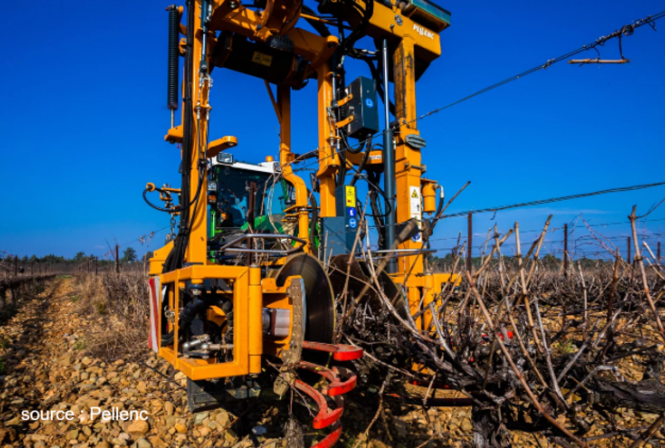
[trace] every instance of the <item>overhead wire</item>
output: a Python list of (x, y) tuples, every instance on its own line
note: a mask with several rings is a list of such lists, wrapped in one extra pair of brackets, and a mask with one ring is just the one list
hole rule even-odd
[[(529, 75), (546, 69), (555, 64), (570, 58), (576, 55), (603, 45), (611, 39), (623, 36), (629, 36), (633, 34), (636, 29), (646, 25), (651, 25), (655, 30), (655, 22), (665, 17), (665, 11), (654, 14), (625, 25), (619, 29), (605, 36), (602, 36), (592, 42), (554, 58), (548, 60), (543, 64), (538, 65), (475, 92), (453, 102), (420, 115), (409, 121), (402, 122), (405, 126), (433, 115), (469, 100), (483, 94)], [(333, 149), (333, 153), (319, 158), (317, 162), (312, 162), (304, 166), (320, 162), (328, 158), (332, 158), (341, 153), (364, 145), (367, 139), (365, 139), (352, 146), (338, 150), (331, 146), (327, 146), (319, 147), (300, 156), (287, 164), (299, 163), (303, 158), (310, 158), (308, 155), (327, 149)], [(384, 130), (379, 134), (384, 135), (388, 130)], [(373, 137), (377, 137), (376, 133)]]
[[(570, 58), (576, 55), (603, 45), (610, 39), (633, 35), (634, 30), (645, 25), (651, 25), (655, 30), (655, 22), (665, 17), (665, 10), (635, 21), (605, 36), (600, 37), (592, 42), (554, 58), (548, 60), (544, 63), (536, 66), (472, 93), (453, 102), (420, 115), (413, 119), (403, 123), (407, 125), (433, 115), (526, 76), (546, 69), (552, 65)], [(665, 185), (665, 181), (659, 183), (642, 185), (606, 190), (590, 193), (581, 194), (505, 206), (445, 215), (441, 218), (447, 218), (487, 212), (494, 212), (508, 209), (556, 202), (590, 196), (625, 191), (629, 191)], [(360, 141), (355, 145), (348, 145), (343, 149), (338, 150), (330, 146), (320, 147), (299, 156), (284, 165), (289, 165), (299, 163), (305, 159), (310, 158), (312, 154), (317, 153), (323, 149), (333, 149), (333, 153), (319, 158), (315, 161), (300, 167), (304, 168), (347, 151), (352, 151), (365, 145), (367, 141), (376, 136), (376, 134), (367, 139)], [(196, 198), (192, 202), (198, 203), (198, 193)], [(385, 129), (381, 134), (387, 133)]]
[(659, 183), (646, 184), (615, 188), (586, 193), (572, 195), (546, 199), (497, 207), (492, 207), (479, 210), (472, 210), (445, 215), (441, 218), (448, 218), (466, 216), (470, 214), (475, 214), (492, 212), (496, 212), (504, 210), (546, 204), (599, 195), (638, 190), (650, 188), (665, 185), (665, 182), (657, 182)]
[[(611, 223), (602, 223), (582, 225), (569, 226), (568, 229), (572, 230), (576, 228), (585, 228), (589, 227), (596, 228), (604, 228), (609, 226), (620, 225), (628, 225), (628, 222), (613, 222)], [(520, 230), (520, 234), (538, 233), (542, 233), (544, 229), (524, 230)], [(447, 238), (437, 238), (431, 239), (428, 241), (438, 241), (457, 240), (459, 237), (449, 237)], [(550, 227), (547, 231), (547, 233), (553, 233), (562, 230), (562, 227)], [(642, 223), (649, 223), (654, 222), (665, 221), (665, 217), (660, 219), (646, 220), (639, 222)], [(460, 236), (461, 240), (466, 240), (466, 237), (461, 237)]]
[[(170, 226), (167, 226), (160, 229), (149, 232), (139, 237), (124, 243), (117, 243), (118, 248), (124, 247), (135, 242), (140, 242), (144, 240), (148, 237), (152, 238), (157, 234), (165, 230), (170, 228)], [(113, 251), (109, 251), (101, 255), (102, 258), (108, 255), (111, 255)]]

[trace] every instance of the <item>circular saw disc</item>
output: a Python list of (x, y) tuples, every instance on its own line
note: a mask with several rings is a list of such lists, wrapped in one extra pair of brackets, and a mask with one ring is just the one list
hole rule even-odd
[(276, 278), (277, 285), (282, 287), (289, 276), (302, 276), (305, 290), (306, 316), (305, 340), (315, 342), (332, 343), (335, 326), (335, 308), (333, 291), (330, 280), (319, 260), (308, 254), (297, 254), (287, 259), (285, 263), (279, 271)]
[[(332, 269), (330, 278), (334, 287), (334, 292), (337, 296), (342, 293), (346, 285), (348, 293), (353, 297), (358, 298), (360, 294), (368, 284), (372, 287), (366, 290), (361, 302), (368, 303), (371, 307), (377, 311), (383, 307), (381, 297), (377, 296), (376, 284), (371, 277), (371, 271), (366, 262), (357, 260), (352, 258), (350, 264), (348, 255), (344, 254), (331, 257), (330, 262)], [(406, 317), (405, 301), (401, 290), (397, 286), (389, 275), (384, 270), (377, 274), (378, 285), (385, 296), (393, 305), (401, 317)], [(376, 266), (374, 270), (376, 272)]]

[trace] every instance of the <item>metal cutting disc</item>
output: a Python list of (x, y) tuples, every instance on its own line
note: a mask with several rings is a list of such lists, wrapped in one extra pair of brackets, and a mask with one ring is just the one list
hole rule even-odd
[(297, 254), (287, 259), (285, 263), (279, 271), (276, 278), (277, 286), (283, 286), (288, 276), (302, 276), (305, 290), (306, 316), (305, 341), (332, 343), (335, 326), (335, 310), (333, 290), (330, 280), (319, 260), (308, 254)]
[[(348, 254), (332, 256), (330, 260), (330, 266), (334, 269), (331, 273), (330, 278), (334, 286), (334, 292), (338, 295), (342, 293), (346, 284), (348, 293), (356, 299), (369, 283), (372, 287), (367, 289), (362, 300), (363, 303), (368, 302), (370, 306), (378, 310), (382, 307), (382, 299), (377, 295), (376, 291), (377, 283), (386, 298), (392, 302), (394, 307), (402, 317), (406, 317), (405, 301), (401, 291), (388, 274), (384, 271), (379, 272), (376, 284), (371, 277), (371, 271), (366, 262), (357, 260), (352, 258), (350, 264)], [(376, 266), (374, 271), (377, 271)]]

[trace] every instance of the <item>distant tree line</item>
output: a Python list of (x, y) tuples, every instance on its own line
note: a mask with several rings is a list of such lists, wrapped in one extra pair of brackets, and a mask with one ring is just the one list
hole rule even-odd
[[(26, 266), (33, 264), (68, 265), (74, 265), (84, 263), (95, 260), (96, 256), (92, 254), (88, 255), (81, 251), (76, 253), (75, 257), (69, 258), (52, 254), (39, 257), (35, 255), (19, 257), (19, 264)], [(131, 247), (127, 247), (122, 252), (120, 259), (120, 263), (131, 263), (139, 261), (136, 250)], [(4, 252), (0, 252), (0, 263), (7, 264), (14, 263), (15, 255)], [(101, 266), (115, 264), (114, 255), (110, 258), (99, 258), (97, 262)], [(141, 262), (150, 258), (153, 256), (153, 252), (149, 251), (141, 258)]]

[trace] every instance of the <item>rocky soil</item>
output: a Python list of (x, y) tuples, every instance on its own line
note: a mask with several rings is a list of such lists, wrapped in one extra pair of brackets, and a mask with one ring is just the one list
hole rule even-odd
[[(95, 356), (90, 346), (95, 334), (107, 334), (106, 317), (83, 313), (74, 279), (60, 279), (47, 284), (43, 292), (25, 296), (15, 311), (0, 318), (0, 447), (66, 448), (155, 447), (257, 447), (274, 448), (286, 446), (283, 428), (289, 417), (288, 402), (278, 402), (246, 400), (228, 407), (192, 414), (186, 407), (185, 378), (144, 348), (120, 359), (110, 360)], [(367, 437), (362, 437), (377, 411), (378, 401), (376, 390), (357, 390), (348, 396), (343, 420), (344, 434), (337, 446), (354, 447), (467, 447), (472, 437), (469, 408), (422, 409), (387, 397), (384, 401), (384, 411), (378, 415)], [(147, 411), (148, 420), (133, 419), (118, 421), (103, 415), (90, 415), (94, 409), (105, 411)], [(307, 409), (296, 404), (293, 410), (310, 442), (320, 436), (312, 430)], [(550, 446), (543, 437), (521, 433), (513, 433), (514, 446)], [(656, 419), (656, 415), (627, 413), (622, 419), (627, 426), (648, 425)], [(44, 415), (26, 421), (22, 417), (23, 411), (56, 411), (55, 418)], [(57, 420), (57, 411), (70, 411), (71, 420)], [(435, 397), (460, 396), (458, 392), (440, 391)]]
[[(71, 280), (65, 279), (52, 284), (38, 296), (25, 298), (16, 314), (0, 328), (0, 357), (3, 361), (0, 379), (0, 447), (94, 447), (101, 448), (130, 446), (141, 448), (157, 447), (252, 446), (250, 439), (242, 441), (233, 430), (235, 415), (223, 410), (217, 410), (191, 415), (186, 408), (185, 379), (183, 375), (173, 375), (166, 364), (144, 352), (131, 361), (121, 359), (105, 362), (89, 354), (87, 348), (90, 332), (95, 332), (96, 322), (89, 323), (78, 311), (77, 300)], [(91, 409), (147, 411), (148, 420), (118, 421), (98, 415), (91, 416)], [(61, 411), (72, 411), (73, 420), (43, 419), (23, 421), (22, 411)], [(276, 441), (263, 446), (278, 446)]]

